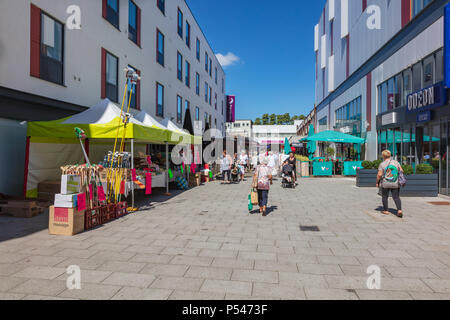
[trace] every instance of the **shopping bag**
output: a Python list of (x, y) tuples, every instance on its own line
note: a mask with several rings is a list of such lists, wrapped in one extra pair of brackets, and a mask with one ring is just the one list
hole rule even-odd
[(253, 189), (251, 193), (251, 202), (253, 205), (257, 205), (258, 203), (258, 195), (257, 191)]
[(249, 195), (248, 198), (248, 211), (252, 211), (253, 209), (253, 205), (251, 199), (251, 195)]

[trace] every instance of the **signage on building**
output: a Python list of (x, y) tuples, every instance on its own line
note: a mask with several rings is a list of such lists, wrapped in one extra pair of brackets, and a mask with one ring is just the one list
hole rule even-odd
[(444, 24), (444, 64), (445, 68), (444, 72), (445, 76), (445, 86), (446, 88), (450, 88), (450, 4), (445, 5)]
[(432, 86), (411, 94), (407, 98), (407, 112), (417, 112), (422, 111), (426, 109), (432, 108), (444, 105), (446, 103), (445, 98), (446, 95), (443, 83), (442, 82)]
[(397, 113), (395, 112), (391, 112), (391, 113), (383, 115), (382, 116), (382, 126), (384, 126), (392, 124), (396, 124), (397, 122)]
[(417, 116), (417, 121), (418, 123), (427, 122), (431, 121), (431, 110), (426, 110), (428, 111), (420, 112)]
[(234, 121), (235, 123), (235, 96), (233, 96), (229, 95), (228, 97), (227, 95), (227, 122), (233, 123)]

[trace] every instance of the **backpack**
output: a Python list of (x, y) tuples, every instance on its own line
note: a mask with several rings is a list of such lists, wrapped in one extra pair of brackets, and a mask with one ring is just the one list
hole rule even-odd
[(393, 165), (391, 160), (387, 166), (384, 170), (383, 174), (383, 178), (382, 187), (386, 189), (395, 189), (399, 188), (399, 170), (398, 166), (394, 163)]

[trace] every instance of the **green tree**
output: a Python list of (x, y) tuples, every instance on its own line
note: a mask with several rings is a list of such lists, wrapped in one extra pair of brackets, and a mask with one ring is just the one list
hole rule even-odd
[(305, 120), (306, 119), (305, 114), (304, 116), (303, 114), (299, 116), (299, 120)]
[(262, 117), (262, 121), (263, 125), (268, 125), (269, 123), (269, 116), (268, 114), (264, 114)]
[(277, 116), (275, 114), (271, 114), (270, 116), (269, 125), (275, 125), (277, 120)]
[(254, 120), (254, 125), (262, 125), (262, 120), (260, 118), (256, 118), (255, 122)]

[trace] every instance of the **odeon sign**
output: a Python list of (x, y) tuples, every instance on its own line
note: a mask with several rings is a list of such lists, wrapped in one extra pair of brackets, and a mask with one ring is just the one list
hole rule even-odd
[(445, 91), (441, 82), (436, 85), (426, 88), (414, 93), (408, 95), (407, 100), (407, 111), (410, 112), (420, 111), (426, 109), (435, 107), (443, 105), (445, 102)]

